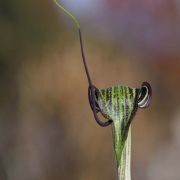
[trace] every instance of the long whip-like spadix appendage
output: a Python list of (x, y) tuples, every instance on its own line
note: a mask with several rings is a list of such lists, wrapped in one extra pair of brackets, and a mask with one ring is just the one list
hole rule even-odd
[(86, 60), (83, 47), (82, 40), (82, 36), (80, 28), (80, 25), (78, 21), (75, 16), (71, 15), (73, 14), (68, 11), (60, 4), (55, 0), (54, 0), (55, 4), (62, 10), (70, 17), (71, 17), (71, 18), (76, 25), (77, 27), (79, 32), (79, 36), (81, 48), (81, 52), (84, 65), (88, 80), (88, 82), (91, 86), (92, 84), (91, 80), (88, 69), (86, 62)]
[(100, 121), (97, 115), (96, 106), (95, 94), (95, 90), (97, 89), (93, 84), (91, 80), (91, 79), (87, 65), (84, 51), (83, 47), (82, 36), (82, 35), (79, 22), (78, 21), (75, 17), (60, 4), (56, 1), (58, 0), (54, 0), (55, 4), (62, 10), (70, 17), (71, 17), (71, 18), (76, 25), (78, 29), (79, 35), (80, 45), (81, 49), (81, 53), (84, 66), (86, 74), (88, 81), (89, 86), (88, 91), (90, 105), (92, 109), (94, 117), (96, 121), (99, 125), (104, 127), (110, 125), (112, 122), (112, 120), (109, 120), (105, 122)]

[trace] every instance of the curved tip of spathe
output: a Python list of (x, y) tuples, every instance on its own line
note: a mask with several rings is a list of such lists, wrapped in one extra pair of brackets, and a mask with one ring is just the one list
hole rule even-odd
[(152, 89), (149, 83), (147, 82), (143, 82), (141, 86), (141, 87), (138, 97), (138, 107), (141, 108), (145, 108), (149, 107), (149, 105), (151, 101), (152, 93)]

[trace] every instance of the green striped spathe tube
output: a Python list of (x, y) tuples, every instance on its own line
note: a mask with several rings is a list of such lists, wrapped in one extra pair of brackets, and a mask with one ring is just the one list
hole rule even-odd
[(96, 90), (96, 96), (97, 102), (101, 111), (102, 115), (109, 119), (113, 120), (112, 126), (113, 136), (113, 141), (115, 154), (115, 158), (117, 169), (118, 180), (131, 180), (131, 169), (130, 171), (131, 165), (130, 166), (131, 156), (131, 122), (136, 111), (138, 106), (137, 102), (137, 98), (139, 93), (139, 89), (121, 86), (114, 86), (116, 87), (112, 87), (105, 89), (99, 90)]

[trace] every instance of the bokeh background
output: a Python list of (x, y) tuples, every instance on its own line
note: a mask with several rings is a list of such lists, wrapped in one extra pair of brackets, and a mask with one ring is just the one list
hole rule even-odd
[[(87, 90), (87, 81), (82, 64), (77, 30), (71, 19), (55, 6), (52, 0), (0, 0), (0, 7), (0, 180), (111, 180), (116, 180), (112, 140), (111, 127), (101, 128), (95, 122), (88, 103)], [(180, 180), (180, 172), (180, 76), (180, 0), (62, 0), (61, 2), (78, 17), (82, 27), (84, 46), (90, 71), (95, 85), (100, 88), (108, 87), (117, 84), (128, 85), (134, 87), (140, 87), (143, 81), (148, 81), (153, 87), (153, 99), (149, 109), (139, 110), (132, 124), (132, 179), (139, 180)]]

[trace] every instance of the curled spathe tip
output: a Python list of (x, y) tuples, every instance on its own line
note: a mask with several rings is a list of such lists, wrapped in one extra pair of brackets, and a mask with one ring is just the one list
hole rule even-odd
[(141, 86), (141, 88), (139, 92), (137, 103), (139, 108), (145, 108), (149, 107), (149, 105), (151, 101), (152, 93), (152, 89), (149, 83), (147, 82), (143, 82)]

